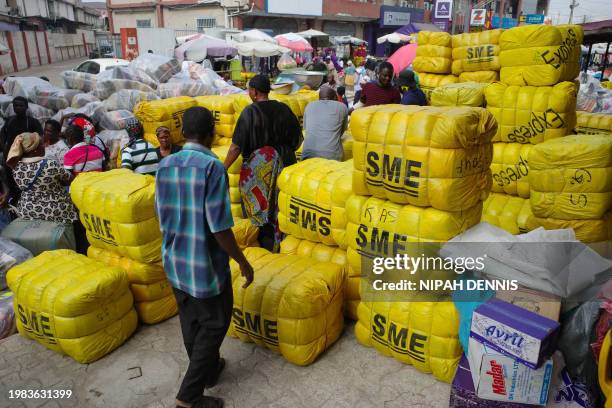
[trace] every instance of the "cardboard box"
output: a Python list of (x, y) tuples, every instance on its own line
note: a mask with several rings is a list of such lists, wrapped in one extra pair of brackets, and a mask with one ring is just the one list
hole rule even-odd
[(520, 362), (533, 369), (537, 369), (547, 357), (551, 356), (554, 351), (560, 326), (558, 322), (509, 303), (498, 299), (492, 299), (476, 308), (473, 313), (470, 333), (470, 337), (475, 339), (500, 353), (516, 359)]
[(557, 296), (530, 288), (519, 286), (518, 290), (510, 291), (497, 291), (495, 297), (496, 298), (502, 300), (543, 316), (555, 321), (559, 321), (561, 306), (561, 298)]
[(536, 407), (533, 405), (516, 403), (499, 401), (486, 400), (478, 397), (475, 390), (469, 363), (467, 358), (464, 354), (461, 359), (452, 384), (449, 404), (449, 408), (519, 408)]
[(546, 405), (548, 394), (553, 373), (553, 359), (546, 360), (539, 369), (532, 369), (482, 343), (470, 337), (468, 357), (474, 387), (477, 396), (484, 399), (539, 405)]

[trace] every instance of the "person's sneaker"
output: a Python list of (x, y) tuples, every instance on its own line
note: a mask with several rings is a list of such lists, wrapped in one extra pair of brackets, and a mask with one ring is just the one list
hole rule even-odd
[(206, 384), (206, 388), (210, 388), (214, 387), (217, 383), (220, 375), (223, 370), (224, 370), (226, 363), (225, 359), (221, 357), (220, 357), (218, 361), (217, 369), (215, 373), (209, 378)]
[(199, 401), (192, 405), (192, 408), (223, 408), (224, 406), (224, 400), (220, 398), (209, 396), (203, 396)]

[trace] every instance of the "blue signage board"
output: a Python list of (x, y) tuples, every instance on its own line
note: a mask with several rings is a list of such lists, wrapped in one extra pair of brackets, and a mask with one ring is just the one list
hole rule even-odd
[(518, 25), (518, 21), (515, 19), (507, 17), (504, 17), (500, 24), (500, 20), (499, 16), (493, 16), (491, 21), (492, 27), (493, 28), (500, 28), (507, 29), (515, 27)]
[(544, 22), (544, 18), (545, 18), (544, 14), (527, 14), (525, 17), (525, 23), (528, 24), (543, 24)]

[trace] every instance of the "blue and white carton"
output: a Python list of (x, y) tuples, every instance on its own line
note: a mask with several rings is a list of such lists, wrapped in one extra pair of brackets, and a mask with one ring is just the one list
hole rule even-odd
[(486, 345), (491, 349), (508, 356), (533, 369), (539, 368), (545, 359), (551, 356), (555, 349), (557, 337), (559, 332), (559, 323), (515, 305), (498, 299), (493, 298), (475, 309), (473, 313), (470, 333), (470, 337)]

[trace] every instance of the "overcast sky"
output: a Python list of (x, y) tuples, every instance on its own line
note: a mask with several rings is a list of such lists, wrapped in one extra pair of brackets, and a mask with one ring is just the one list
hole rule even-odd
[[(585, 15), (587, 20), (588, 21), (599, 21), (608, 19), (612, 19), (612, 0), (575, 0), (580, 5), (574, 9), (574, 23), (581, 23)], [(558, 23), (556, 19), (560, 16), (561, 23), (567, 23), (570, 12), (569, 4), (571, 4), (571, 0), (550, 0), (549, 15), (553, 19), (553, 23)]]

